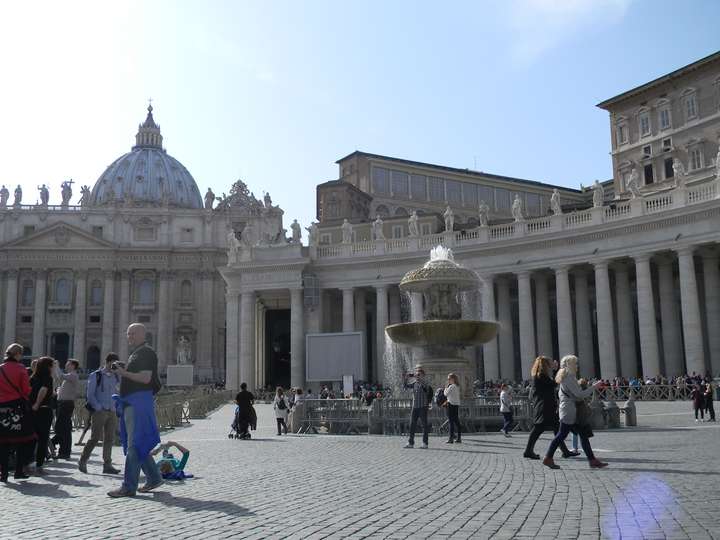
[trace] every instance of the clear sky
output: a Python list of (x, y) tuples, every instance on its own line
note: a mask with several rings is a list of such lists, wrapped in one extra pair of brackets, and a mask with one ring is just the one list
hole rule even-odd
[(130, 149), (150, 96), (169, 152), (189, 169), (203, 194), (209, 185), (219, 195), (241, 176), (258, 197), (266, 189), (286, 212), (287, 223), (296, 217), (305, 226), (314, 217), (315, 185), (338, 177), (335, 160), (357, 149), (386, 155), (549, 182), (574, 187), (611, 177), (608, 115), (594, 104), (720, 49), (720, 1), (619, 0), (387, 1), (218, 1), (68, 2), (2, 2), (0, 9), (0, 48), (3, 60), (0, 87), (0, 181), (11, 189), (21, 182), (27, 204), (38, 200), (36, 185), (48, 183), (52, 202), (59, 202), (59, 184), (73, 177), (77, 200), (80, 184), (93, 185), (109, 163)]

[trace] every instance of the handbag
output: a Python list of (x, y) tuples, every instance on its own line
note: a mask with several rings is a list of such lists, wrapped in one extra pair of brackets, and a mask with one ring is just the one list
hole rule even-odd
[(33, 436), (34, 432), (33, 420), (29, 401), (23, 397), (19, 389), (11, 382), (4, 369), (0, 368), (0, 372), (6, 381), (19, 395), (19, 399), (0, 405), (0, 436), (8, 438)]

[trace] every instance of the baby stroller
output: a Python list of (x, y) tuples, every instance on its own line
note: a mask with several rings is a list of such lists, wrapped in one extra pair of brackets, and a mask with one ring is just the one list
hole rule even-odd
[(249, 412), (243, 415), (240, 412), (240, 407), (236, 407), (233, 421), (231, 425), (231, 431), (228, 435), (228, 438), (233, 439), (240, 439), (247, 440), (251, 439), (250, 430), (256, 430), (257, 419), (255, 411), (253, 407), (250, 408)]

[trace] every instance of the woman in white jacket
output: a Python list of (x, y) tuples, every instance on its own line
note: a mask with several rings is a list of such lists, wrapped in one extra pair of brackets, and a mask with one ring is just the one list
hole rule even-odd
[(501, 384), (500, 403), (500, 411), (504, 419), (503, 426), (501, 430), (506, 437), (510, 437), (509, 432), (513, 422), (512, 403), (512, 396), (510, 387), (506, 384)]
[(281, 428), (283, 429), (283, 433), (287, 435), (287, 425), (288, 411), (289, 407), (282, 387), (277, 387), (276, 391), (276, 395), (273, 402), (273, 407), (277, 424), (277, 436), (281, 435)]
[(559, 407), (560, 429), (548, 448), (543, 464), (552, 469), (559, 469), (559, 466), (554, 463), (553, 456), (560, 443), (564, 441), (571, 430), (579, 435), (583, 450), (588, 459), (591, 468), (602, 468), (609, 465), (596, 459), (593, 453), (585, 426), (579, 425), (577, 420), (577, 403), (582, 401), (591, 396), (595, 388), (603, 385), (602, 381), (598, 381), (591, 387), (583, 390), (577, 380), (578, 360), (576, 356), (568, 355), (562, 358), (559, 370), (556, 376), (556, 381), (559, 385)]
[[(458, 377), (455, 373), (450, 373), (447, 378), (447, 385), (444, 390), (444, 394), (446, 398), (445, 406), (447, 407), (447, 411), (449, 426), (449, 434), (448, 445), (453, 443), (461, 444), (461, 430), (459, 420), (460, 392)], [(455, 431), (458, 433), (455, 438)]]

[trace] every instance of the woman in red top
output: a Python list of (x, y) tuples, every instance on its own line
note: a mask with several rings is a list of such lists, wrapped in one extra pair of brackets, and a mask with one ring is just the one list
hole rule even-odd
[(25, 463), (27, 443), (35, 439), (32, 419), (25, 407), (30, 394), (30, 386), (27, 371), (21, 362), (23, 347), (16, 343), (12, 343), (6, 350), (4, 363), (0, 365), (0, 481), (7, 483), (9, 455), (10, 450), (13, 446), (16, 451), (15, 479), (21, 479), (30, 478), (22, 471)]

